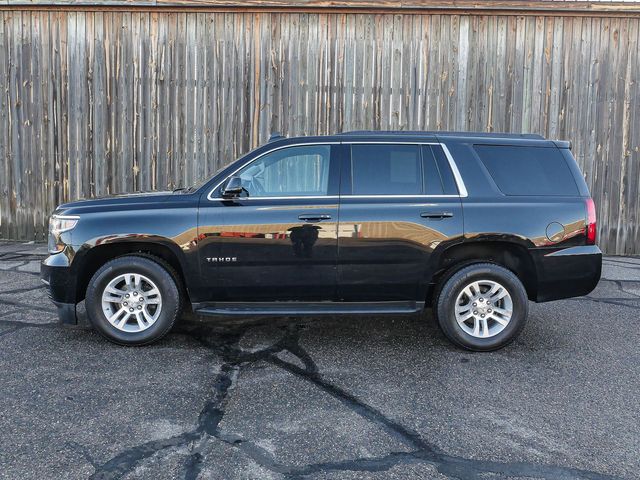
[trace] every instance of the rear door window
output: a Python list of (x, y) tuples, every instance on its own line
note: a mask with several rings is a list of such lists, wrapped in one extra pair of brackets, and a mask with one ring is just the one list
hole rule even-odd
[(498, 187), (505, 195), (558, 196), (570, 196), (579, 195), (577, 185), (563, 155), (557, 148), (521, 146), (475, 145), (474, 147), (480, 159)]
[(352, 194), (357, 195), (418, 195), (423, 193), (422, 167), (420, 147), (416, 145), (371, 144), (369, 145), (352, 145), (351, 149), (352, 161)]

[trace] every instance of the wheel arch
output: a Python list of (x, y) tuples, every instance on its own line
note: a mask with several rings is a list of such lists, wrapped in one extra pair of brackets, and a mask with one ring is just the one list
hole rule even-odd
[(87, 249), (82, 256), (82, 261), (77, 273), (76, 296), (76, 302), (82, 301), (85, 297), (87, 288), (90, 280), (100, 267), (110, 260), (126, 255), (137, 254), (147, 257), (157, 258), (168, 264), (172, 270), (171, 274), (175, 277), (185, 296), (185, 300), (189, 302), (188, 286), (184, 272), (186, 268), (184, 256), (177, 245), (157, 240), (155, 241), (118, 241), (100, 244)]
[(457, 271), (473, 263), (492, 263), (506, 268), (516, 275), (523, 285), (527, 293), (528, 298), (534, 300), (537, 296), (537, 274), (534, 262), (528, 250), (522, 245), (516, 242), (500, 240), (478, 240), (459, 243), (451, 246), (440, 252), (432, 268), (432, 276), (431, 287), (428, 293), (428, 303), (432, 302), (438, 287)]

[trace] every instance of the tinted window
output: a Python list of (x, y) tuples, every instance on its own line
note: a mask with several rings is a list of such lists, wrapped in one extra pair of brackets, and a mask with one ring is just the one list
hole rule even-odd
[(397, 194), (401, 195), (422, 194), (422, 170), (420, 154), (420, 147), (416, 145), (352, 145), (351, 149), (352, 155), (352, 193), (358, 195)]
[(457, 195), (458, 191), (449, 163), (441, 147), (433, 145), (423, 146), (424, 183), (424, 190), (426, 194), (433, 195)]
[(431, 195), (442, 195), (444, 191), (439, 171), (430, 146), (425, 146), (422, 151), (423, 155), (423, 167), (424, 193)]
[(451, 195), (457, 195), (459, 194), (455, 180), (448, 160), (441, 146), (434, 146), (430, 147), (434, 155), (443, 186), (444, 194)]
[(246, 196), (253, 197), (286, 196), (318, 196), (327, 195), (329, 177), (330, 145), (317, 145), (315, 146), (300, 146), (281, 149), (267, 154), (252, 162), (237, 173), (236, 175), (240, 176)]
[(578, 195), (577, 186), (570, 170), (564, 158), (559, 150), (555, 148), (477, 145), (475, 148), (481, 160), (494, 180), (499, 189), (506, 195)]

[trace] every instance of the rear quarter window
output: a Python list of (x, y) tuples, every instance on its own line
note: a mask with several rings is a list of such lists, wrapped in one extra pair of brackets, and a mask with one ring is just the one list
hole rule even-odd
[(563, 155), (557, 148), (547, 147), (480, 145), (475, 145), (474, 147), (480, 159), (493, 179), (500, 191), (506, 195), (557, 196), (579, 196), (578, 188), (572, 173)]

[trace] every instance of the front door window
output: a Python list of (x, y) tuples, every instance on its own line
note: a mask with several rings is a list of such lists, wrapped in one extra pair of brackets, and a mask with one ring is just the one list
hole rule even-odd
[(274, 151), (263, 156), (254, 161), (235, 174), (241, 178), (244, 197), (287, 197), (310, 196), (325, 196), (328, 192), (329, 181), (330, 145), (310, 145), (284, 148)]

